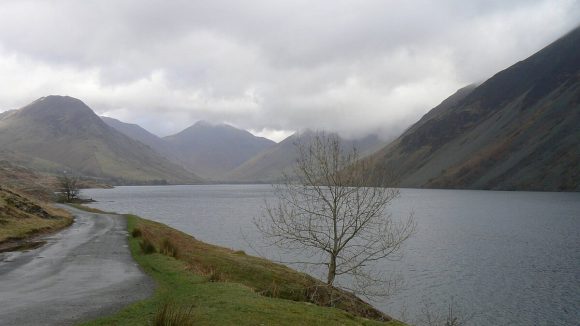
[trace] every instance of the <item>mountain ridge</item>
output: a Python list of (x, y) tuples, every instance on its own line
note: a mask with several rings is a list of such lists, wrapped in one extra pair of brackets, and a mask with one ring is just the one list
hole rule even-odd
[(580, 190), (580, 176), (576, 169), (580, 161), (580, 106), (580, 28), (578, 28), (531, 56), (496, 74), (486, 81), (453, 101), (443, 102), (428, 113), (393, 142), (370, 158), (374, 162), (376, 174), (382, 171), (392, 171), (400, 177), (400, 186), (411, 187), (512, 190)]

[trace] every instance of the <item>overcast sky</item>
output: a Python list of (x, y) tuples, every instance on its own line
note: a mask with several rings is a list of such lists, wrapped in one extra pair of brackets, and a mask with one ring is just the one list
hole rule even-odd
[(161, 136), (175, 133), (199, 120), (228, 123), (277, 140), (300, 128), (330, 129), (352, 137), (375, 131), (386, 137), (397, 134), (460, 87), (485, 80), (497, 72), (534, 53), (580, 23), (580, 0), (414, 1), (316, 0), (212, 1), (141, 0), (53, 1), (0, 0), (0, 111), (21, 107), (38, 98), (52, 93), (80, 98), (98, 113), (138, 124)]

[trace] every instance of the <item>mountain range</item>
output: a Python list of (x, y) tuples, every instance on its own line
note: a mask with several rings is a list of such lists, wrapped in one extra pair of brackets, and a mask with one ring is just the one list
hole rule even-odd
[(498, 73), (480, 85), (463, 88), (429, 112), (393, 142), (368, 159), (374, 164), (375, 173), (390, 171), (399, 177), (399, 186), (407, 187), (515, 190), (580, 191), (580, 27), (528, 58)]
[(20, 109), (3, 114), (0, 118), (0, 157), (19, 164), (39, 170), (57, 173), (69, 172), (109, 180), (117, 184), (180, 183), (200, 183), (202, 179), (163, 157), (149, 147), (108, 126), (82, 101), (68, 96), (48, 96), (43, 97)]
[[(106, 117), (101, 117), (107, 124), (130, 137), (145, 144), (186, 169), (212, 182), (259, 183), (275, 182), (280, 180), (284, 171), (289, 171), (297, 158), (297, 153), (294, 145), (299, 136), (305, 143), (311, 139), (313, 132), (308, 130), (304, 132), (293, 134), (279, 143), (274, 142), (265, 138), (255, 136), (247, 131), (225, 124), (214, 124), (204, 121), (200, 121), (180, 132), (174, 135), (161, 138), (134, 124), (125, 123), (118, 120)], [(363, 156), (371, 153), (381, 148), (384, 143), (374, 134), (358, 140), (343, 140), (344, 145), (349, 147), (356, 146)]]
[[(292, 168), (298, 157), (297, 149), (295, 145), (298, 140), (307, 146), (312, 140), (316, 132), (309, 130), (305, 131), (296, 133), (285, 139), (279, 143), (259, 153), (236, 168), (232, 170), (226, 175), (226, 179), (231, 182), (254, 182), (265, 183), (282, 181), (284, 174), (292, 174)], [(384, 143), (375, 135), (370, 135), (364, 138), (352, 140), (346, 139), (341, 139), (341, 143), (345, 149), (356, 147), (362, 157), (366, 156), (380, 149)]]
[[(373, 135), (357, 140), (342, 140), (347, 147), (355, 146), (374, 168), (372, 173), (396, 175), (400, 187), (517, 190), (580, 191), (580, 27), (530, 57), (500, 72), (481, 84), (464, 87), (431, 110), (395, 140), (386, 144)], [(297, 133), (278, 143), (226, 124), (216, 124), (200, 121), (176, 134), (161, 138), (139, 126), (107, 117), (99, 117), (82, 101), (68, 96), (46, 96), (20, 109), (0, 113), (0, 159), (12, 166), (21, 166), (38, 171), (57, 173), (69, 171), (116, 184), (186, 184), (208, 182), (277, 182), (284, 171), (290, 171), (297, 157), (295, 143), (298, 137), (306, 144), (313, 134), (312, 130)]]

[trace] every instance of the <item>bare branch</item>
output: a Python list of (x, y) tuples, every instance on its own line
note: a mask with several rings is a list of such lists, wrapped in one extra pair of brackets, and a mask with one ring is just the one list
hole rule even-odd
[(297, 250), (310, 253), (315, 257), (326, 257), (324, 261), (308, 262), (327, 266), (327, 285), (333, 285), (337, 276), (348, 276), (361, 292), (374, 295), (391, 291), (377, 290), (382, 287), (372, 287), (371, 284), (388, 284), (388, 289), (395, 283), (370, 271), (369, 265), (378, 260), (398, 258), (402, 244), (415, 232), (415, 224), (412, 214), (405, 220), (396, 223), (386, 211), (389, 204), (400, 195), (398, 189), (386, 188), (388, 174), (384, 174), (377, 178), (377, 174), (371, 171), (371, 167), (365, 160), (361, 160), (356, 147), (349, 150), (344, 149), (338, 136), (319, 132), (308, 138), (300, 138), (296, 143), (298, 156), (293, 175), (285, 175), (283, 184), (274, 185), (274, 193), (278, 200), (275, 204), (267, 203), (264, 215), (253, 222), (269, 243), (286, 251)]

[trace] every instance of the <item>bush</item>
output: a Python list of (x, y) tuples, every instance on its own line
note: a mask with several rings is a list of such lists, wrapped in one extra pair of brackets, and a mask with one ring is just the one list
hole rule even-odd
[(157, 310), (153, 321), (153, 325), (158, 326), (189, 326), (195, 324), (192, 311), (194, 306), (192, 306), (188, 309), (184, 309), (176, 306), (175, 304), (165, 303), (161, 308)]

